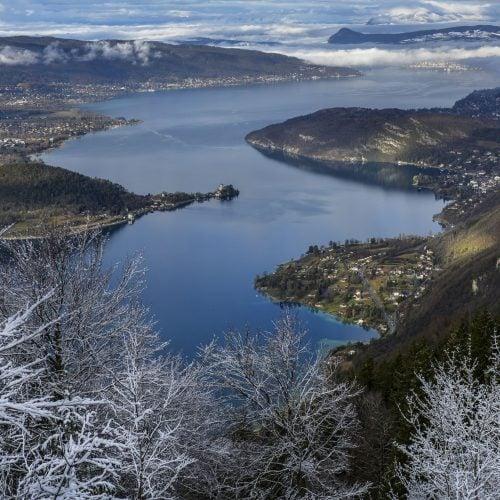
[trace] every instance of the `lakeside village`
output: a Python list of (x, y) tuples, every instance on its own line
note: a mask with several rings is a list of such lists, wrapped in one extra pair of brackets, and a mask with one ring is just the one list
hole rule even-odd
[(404, 67), (413, 70), (425, 70), (430, 71), (445, 72), (449, 73), (454, 72), (459, 72), (472, 71), (476, 72), (481, 70), (480, 68), (467, 65), (459, 63), (452, 61), (422, 61), (414, 63)]
[(346, 322), (378, 330), (381, 335), (392, 334), (397, 322), (402, 316), (401, 304), (410, 297), (417, 300), (422, 296), (434, 272), (439, 271), (433, 250), (429, 248), (426, 238), (412, 237), (402, 237), (389, 239), (372, 239), (365, 243), (354, 240), (348, 240), (343, 244), (332, 242), (326, 247), (310, 246), (306, 254), (299, 259), (282, 264), (271, 274), (257, 277), (255, 281), (256, 289), (277, 301), (302, 304), (334, 315)]
[(139, 120), (128, 120), (124, 118), (112, 118), (92, 113), (74, 110), (46, 112), (15, 110), (0, 111), (0, 157), (19, 155), (26, 158), (27, 156), (60, 146), (67, 139), (84, 135), (88, 133), (95, 132), (117, 127), (136, 124)]
[(500, 156), (498, 148), (486, 148), (480, 149), (455, 148), (446, 152), (445, 156), (431, 162), (427, 161), (416, 161), (416, 166), (433, 166), (437, 169), (438, 175), (416, 174), (413, 179), (413, 185), (418, 188), (430, 189), (439, 197), (449, 202), (434, 218), (443, 228), (450, 228), (456, 225), (490, 193), (497, 189), (500, 185)]
[(127, 94), (173, 90), (219, 87), (231, 87), (243, 85), (268, 84), (293, 81), (329, 79), (339, 79), (341, 75), (329, 75), (319, 70), (319, 75), (308, 75), (302, 72), (271, 75), (247, 75), (210, 78), (209, 77), (199, 78), (190, 77), (182, 79), (151, 80), (132, 82), (109, 83), (101, 84), (94, 83), (84, 84), (54, 82), (45, 84), (38, 84), (23, 82), (17, 84), (0, 86), (0, 109), (32, 109), (57, 110), (69, 106), (75, 106), (91, 102), (97, 102)]

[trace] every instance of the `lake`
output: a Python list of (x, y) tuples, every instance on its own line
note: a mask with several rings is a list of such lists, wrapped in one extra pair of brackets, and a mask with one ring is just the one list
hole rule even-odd
[[(147, 287), (143, 297), (156, 319), (163, 338), (170, 341), (172, 349), (191, 356), (199, 345), (232, 328), (270, 328), (281, 312), (280, 307), (255, 293), (252, 282), (256, 274), (271, 271), (277, 264), (302, 254), (310, 244), (324, 244), (331, 240), (437, 232), (440, 228), (431, 219), (443, 206), (431, 193), (412, 190), (407, 186), (410, 176), (388, 168), (371, 177), (343, 178), (303, 165), (290, 165), (264, 156), (243, 142), (247, 133), (268, 124), (326, 107), (341, 106), (400, 107), (404, 108), (446, 106), (476, 88), (489, 87), (488, 74), (463, 73), (449, 74), (394, 70), (373, 70), (360, 79), (290, 83), (277, 85), (174, 91), (133, 95), (85, 107), (109, 115), (141, 119), (141, 125), (110, 130), (67, 142), (62, 148), (42, 155), (46, 162), (86, 174), (110, 179), (133, 191), (142, 193), (166, 191), (211, 191), (220, 183), (231, 183), (240, 190), (240, 197), (230, 202), (211, 201), (174, 212), (151, 214), (112, 232), (105, 259), (110, 265), (142, 251), (147, 269)], [(312, 344), (367, 340), (376, 334), (304, 308), (297, 308), (297, 314), (307, 330)]]

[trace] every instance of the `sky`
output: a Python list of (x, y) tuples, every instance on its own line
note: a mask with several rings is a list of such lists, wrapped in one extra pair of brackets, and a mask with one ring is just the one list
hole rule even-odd
[(259, 36), (267, 41), (285, 41), (300, 38), (305, 42), (315, 37), (321, 30), (344, 24), (364, 24), (368, 22), (373, 26), (392, 24), (402, 24), (476, 22), (498, 22), (500, 15), (500, 2), (496, 0), (483, 1), (465, 0), (442, 1), (437, 0), (241, 0), (87, 0), (0, 0), (0, 34), (28, 33), (49, 34), (90, 38), (139, 38), (170, 40), (199, 36), (255, 39)]
[[(296, 55), (315, 62), (330, 63), (350, 61), (362, 66), (371, 60), (390, 65), (396, 51), (373, 49), (371, 54), (363, 49), (353, 52), (338, 51), (334, 54), (330, 48), (325, 47), (327, 38), (341, 26), (350, 26), (367, 31), (394, 31), (409, 30), (416, 27), (445, 26), (452, 24), (498, 23), (500, 19), (500, 0), (242, 0), (0, 0), (0, 35), (49, 35), (93, 40), (114, 38), (125, 39), (158, 40), (172, 42), (202, 37), (245, 41), (250, 47)], [(409, 58), (410, 61), (437, 58), (442, 56), (423, 52), (399, 50), (398, 59)], [(500, 54), (500, 47), (474, 47), (474, 56), (487, 57)], [(454, 51), (449, 58), (460, 60), (473, 54)]]

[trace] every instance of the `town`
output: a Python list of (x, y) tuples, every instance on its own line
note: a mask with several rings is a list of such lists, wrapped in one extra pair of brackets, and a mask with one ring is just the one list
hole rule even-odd
[(434, 273), (439, 271), (433, 251), (429, 247), (425, 238), (415, 237), (402, 237), (389, 239), (380, 239), (374, 238), (364, 243), (353, 240), (349, 240), (342, 244), (332, 242), (326, 247), (311, 246), (302, 258), (280, 265), (273, 274), (256, 277), (255, 288), (276, 300), (291, 303), (297, 302), (334, 315), (346, 322), (378, 330), (381, 335), (393, 333), (397, 322), (404, 313), (401, 306), (407, 298), (417, 299), (423, 294)]
[(432, 190), (437, 196), (448, 202), (441, 212), (434, 217), (444, 228), (452, 227), (458, 223), (488, 195), (496, 190), (500, 184), (500, 151), (498, 143), (492, 143), (481, 149), (468, 149), (464, 147), (457, 147), (449, 149), (442, 156), (416, 161), (417, 166), (434, 167), (436, 175), (417, 174), (413, 179), (413, 185), (419, 189), (423, 188)]
[(50, 148), (58, 147), (67, 139), (115, 127), (135, 124), (138, 120), (127, 120), (123, 118), (112, 118), (73, 109), (57, 111), (9, 110), (1, 113), (0, 126), (0, 162), (11, 160), (13, 155), (19, 155), (24, 157), (41, 152)]

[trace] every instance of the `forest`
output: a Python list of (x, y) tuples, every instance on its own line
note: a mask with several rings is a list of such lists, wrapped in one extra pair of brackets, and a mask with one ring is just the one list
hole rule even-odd
[(107, 211), (112, 214), (116, 214), (140, 208), (148, 203), (145, 197), (127, 192), (123, 187), (106, 180), (92, 178), (64, 169), (35, 162), (25, 162), (21, 160), (10, 164), (0, 164), (0, 224), (8, 224), (25, 217), (26, 213), (31, 214), (41, 211), (47, 216), (55, 215), (60, 213), (65, 214), (94, 213)]
[(99, 232), (68, 236), (56, 231), (41, 240), (3, 241), (0, 268), (0, 495), (4, 498), (134, 498), (138, 499), (285, 498), (468, 498), (495, 499), (500, 487), (499, 376), (498, 319), (482, 309), (466, 319), (460, 317), (438, 345), (416, 342), (407, 349), (394, 350), (383, 362), (368, 355), (362, 363), (352, 363), (345, 351), (318, 354), (307, 348), (307, 334), (288, 310), (270, 331), (229, 331), (223, 339), (200, 347), (198, 356), (189, 362), (171, 351), (156, 332), (153, 319), (139, 298), (145, 281), (141, 257), (109, 270), (102, 262), (106, 239)]

